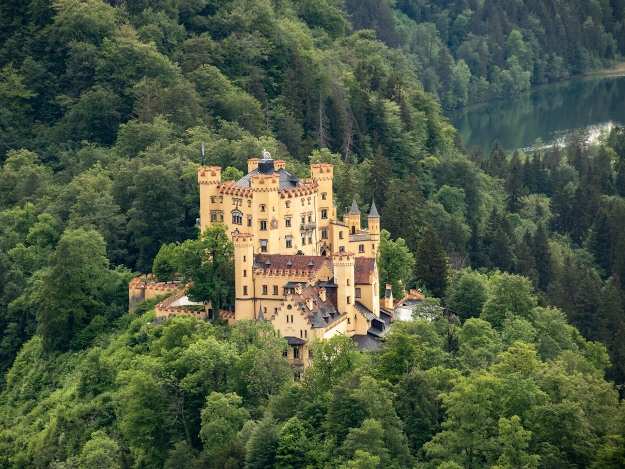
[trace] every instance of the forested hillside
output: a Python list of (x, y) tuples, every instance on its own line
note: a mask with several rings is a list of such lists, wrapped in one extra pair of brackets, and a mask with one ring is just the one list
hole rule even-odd
[[(611, 64), (625, 52), (623, 1), (466, 2), (281, 0), (45, 1), (3, 1), (0, 18), (0, 467), (305, 467), (446, 467), (622, 467), (625, 450), (625, 418), (616, 387), (625, 383), (625, 240), (625, 133), (618, 127), (595, 148), (574, 137), (565, 148), (507, 156), (500, 145), (467, 151), (439, 111)], [(340, 210), (356, 198), (364, 215), (374, 197), (382, 222), (380, 273), (400, 298), (404, 286), (421, 288), (429, 297), (421, 312), (430, 318), (395, 327), (378, 353), (357, 354), (340, 338), (317, 346), (313, 370), (294, 385), (282, 354), (283, 342), (262, 325), (242, 324), (235, 329), (180, 317), (155, 326), (152, 303), (128, 314), (127, 281), (137, 273), (151, 271), (160, 246), (195, 238), (198, 209), (197, 165), (220, 165), (228, 176), (246, 169), (246, 159), (260, 156), (264, 147), (302, 178), (310, 161), (335, 164), (335, 198)], [(457, 314), (437, 315), (439, 303)]]

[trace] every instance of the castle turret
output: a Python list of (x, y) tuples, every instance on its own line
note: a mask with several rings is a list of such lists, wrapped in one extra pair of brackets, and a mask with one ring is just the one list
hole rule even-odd
[(217, 210), (217, 205), (211, 200), (215, 200), (218, 190), (217, 186), (221, 181), (221, 167), (198, 167), (198, 182), (200, 185), (200, 228), (202, 232), (210, 223), (210, 214), (211, 210)]
[(254, 320), (254, 283), (253, 279), (254, 247), (254, 236), (250, 234), (233, 234), (235, 266), (235, 320)]
[(248, 173), (249, 173), (257, 169), (260, 159), (258, 158), (250, 158), (252, 159), (248, 159), (247, 163), (248, 167)]
[(351, 208), (347, 215), (344, 219), (345, 222), (348, 226), (349, 230), (349, 234), (356, 234), (361, 227), (360, 222), (360, 212), (356, 201), (354, 197)]
[(372, 245), (372, 257), (376, 257), (377, 252), (380, 238), (380, 217), (377, 211), (376, 205), (373, 199), (370, 211), (368, 215), (368, 230), (370, 237)]
[(337, 311), (341, 314), (351, 311), (353, 307), (355, 295), (354, 273), (355, 261), (355, 257), (353, 253), (345, 252), (335, 253), (333, 257), (334, 275), (334, 280), (337, 287)]

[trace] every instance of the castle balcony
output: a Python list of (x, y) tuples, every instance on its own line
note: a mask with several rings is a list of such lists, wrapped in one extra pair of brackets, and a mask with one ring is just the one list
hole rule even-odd
[(306, 231), (315, 229), (317, 226), (316, 222), (312, 222), (310, 223), (305, 223), (301, 224), (300, 230), (302, 231)]
[(371, 236), (368, 232), (363, 234), (359, 234), (349, 235), (349, 241), (352, 242), (369, 241), (371, 240)]

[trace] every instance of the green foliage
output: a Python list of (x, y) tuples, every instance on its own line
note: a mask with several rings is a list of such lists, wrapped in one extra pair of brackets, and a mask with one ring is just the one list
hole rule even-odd
[(242, 399), (234, 393), (226, 394), (215, 392), (206, 397), (206, 404), (201, 411), (202, 427), (200, 431), (200, 437), (204, 445), (205, 451), (214, 452), (224, 446), (228, 441), (233, 440), (242, 428), (244, 423), (249, 419), (249, 412), (245, 409), (240, 407)]
[(401, 299), (405, 296), (404, 292), (407, 287), (412, 275), (412, 268), (414, 264), (414, 259), (413, 255), (406, 246), (404, 240), (400, 238), (395, 241), (390, 240), (390, 233), (383, 229), (380, 236), (379, 253), (380, 294), (383, 295), (386, 284), (391, 284), (394, 299)]

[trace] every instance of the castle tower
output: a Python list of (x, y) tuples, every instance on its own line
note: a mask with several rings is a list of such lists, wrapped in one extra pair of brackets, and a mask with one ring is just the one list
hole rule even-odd
[(233, 234), (235, 266), (235, 320), (252, 320), (255, 318), (254, 313), (254, 284), (253, 279), (254, 245), (254, 236), (250, 234)]
[(380, 238), (380, 217), (377, 211), (376, 205), (373, 199), (370, 211), (368, 215), (368, 232), (369, 232), (373, 250), (372, 257), (376, 257), (377, 252)]
[(349, 234), (356, 234), (361, 227), (360, 222), (360, 212), (356, 201), (354, 197), (351, 208), (347, 215), (344, 219), (344, 221), (346, 217), (346, 223), (349, 229)]
[(211, 203), (211, 196), (216, 197), (218, 190), (217, 186), (221, 181), (221, 167), (198, 167), (198, 182), (200, 185), (200, 230), (203, 231), (210, 224), (210, 215), (211, 209), (217, 209), (217, 205)]
[(355, 299), (355, 277), (354, 273), (355, 263), (355, 257), (353, 253), (345, 252), (333, 254), (334, 276), (334, 282), (338, 285), (337, 292), (337, 310), (340, 314), (352, 312)]

